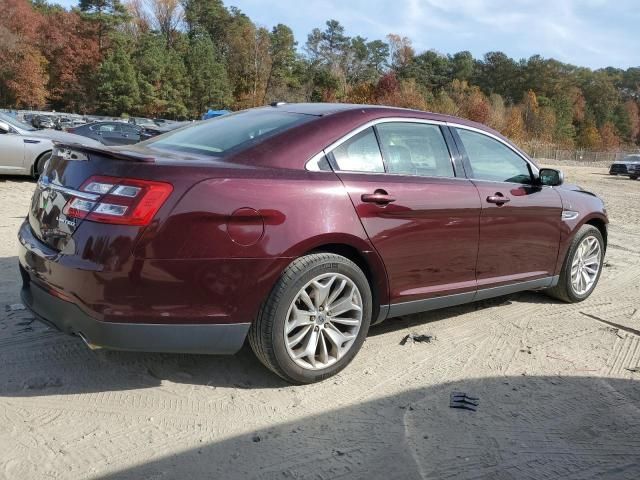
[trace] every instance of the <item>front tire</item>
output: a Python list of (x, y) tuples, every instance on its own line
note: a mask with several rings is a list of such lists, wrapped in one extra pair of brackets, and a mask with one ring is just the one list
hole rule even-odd
[(598, 282), (602, 270), (605, 248), (604, 240), (601, 233), (596, 227), (587, 224), (582, 226), (574, 236), (563, 265), (558, 284), (545, 292), (549, 295), (569, 303), (581, 302), (590, 296)]
[(41, 176), (44, 170), (47, 161), (51, 158), (52, 152), (48, 151), (40, 155), (36, 160), (33, 166), (33, 176), (36, 180)]
[(372, 294), (367, 278), (357, 265), (345, 257), (328, 253), (318, 253), (304, 256), (293, 261), (287, 268), (263, 305), (249, 332), (249, 342), (258, 359), (268, 368), (290, 383), (307, 384), (323, 380), (334, 375), (346, 367), (360, 350), (369, 329), (372, 309)]

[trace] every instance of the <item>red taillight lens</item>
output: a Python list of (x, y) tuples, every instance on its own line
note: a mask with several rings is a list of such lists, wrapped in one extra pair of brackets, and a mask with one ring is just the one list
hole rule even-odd
[(148, 224), (152, 219), (171, 193), (173, 189), (172, 185), (167, 183), (135, 179), (101, 176), (92, 176), (81, 186), (80, 191), (99, 195), (98, 200), (92, 200), (76, 197), (71, 198), (64, 207), (63, 212), (66, 216), (103, 223), (144, 226)]

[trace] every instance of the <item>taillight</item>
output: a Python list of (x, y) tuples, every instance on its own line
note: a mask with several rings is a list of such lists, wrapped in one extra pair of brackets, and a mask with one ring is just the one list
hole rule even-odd
[(65, 216), (103, 223), (144, 226), (148, 224), (152, 219), (171, 193), (173, 189), (172, 185), (167, 183), (135, 179), (101, 176), (92, 176), (81, 185), (80, 190), (98, 197), (94, 200), (90, 195), (86, 198), (77, 196), (69, 199), (63, 210)]

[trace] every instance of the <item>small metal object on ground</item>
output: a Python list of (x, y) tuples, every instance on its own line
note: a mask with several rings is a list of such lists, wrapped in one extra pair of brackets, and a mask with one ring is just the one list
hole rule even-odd
[(463, 392), (452, 392), (450, 396), (450, 408), (467, 409), (465, 410), (476, 411), (479, 404), (479, 398), (470, 396)]

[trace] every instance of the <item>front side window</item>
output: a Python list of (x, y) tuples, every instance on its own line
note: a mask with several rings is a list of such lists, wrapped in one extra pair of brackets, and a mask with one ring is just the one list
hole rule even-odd
[(451, 177), (455, 176), (451, 160), (450, 154), (439, 126), (419, 123), (391, 122), (378, 125), (377, 127), (381, 145), (384, 153), (388, 172), (394, 174), (442, 177)]
[(370, 172), (379, 173), (384, 172), (384, 166), (379, 146), (373, 128), (367, 128), (367, 129), (350, 138), (332, 151), (332, 155), (339, 170), (357, 172)]
[(529, 165), (525, 160), (504, 144), (486, 135), (473, 131), (457, 128), (457, 132), (466, 151), (471, 169), (470, 175), (472, 179), (485, 180), (490, 181), (529, 184), (533, 181)]

